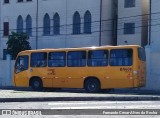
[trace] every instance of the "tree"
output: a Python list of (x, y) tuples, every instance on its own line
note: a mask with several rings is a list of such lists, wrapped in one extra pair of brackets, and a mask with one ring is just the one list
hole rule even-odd
[(6, 44), (8, 45), (7, 48), (7, 52), (11, 55), (13, 59), (15, 59), (18, 53), (25, 50), (30, 50), (31, 49), (30, 44), (28, 41), (29, 38), (27, 34), (25, 33), (17, 33), (13, 32), (11, 33), (13, 34), (9, 35), (8, 40)]

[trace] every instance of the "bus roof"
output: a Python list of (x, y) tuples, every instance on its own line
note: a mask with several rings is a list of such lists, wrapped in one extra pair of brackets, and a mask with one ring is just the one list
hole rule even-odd
[(96, 46), (86, 47), (72, 48), (48, 48), (42, 49), (32, 50), (28, 50), (22, 51), (17, 55), (25, 53), (38, 52), (54, 51), (60, 51), (69, 50), (67, 51), (74, 50), (81, 50), (86, 49), (84, 50), (97, 49), (112, 48), (129, 48), (138, 47), (142, 47), (138, 45), (123, 45), (113, 46), (109, 45), (105, 45), (103, 46)]

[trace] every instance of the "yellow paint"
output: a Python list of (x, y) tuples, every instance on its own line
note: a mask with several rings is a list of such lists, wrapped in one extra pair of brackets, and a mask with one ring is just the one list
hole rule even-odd
[[(101, 50), (105, 49), (109, 51), (112, 49), (132, 49), (133, 51), (133, 65), (131, 66), (110, 66), (110, 65), (102, 67), (87, 67), (89, 66), (81, 67), (43, 67), (39, 68), (29, 67), (28, 70), (23, 71), (19, 73), (14, 73), (13, 80), (15, 86), (19, 86), (28, 87), (29, 85), (29, 81), (33, 76), (37, 76), (41, 78), (43, 83), (43, 87), (72, 88), (83, 88), (84, 86), (84, 80), (88, 77), (95, 77), (99, 79), (101, 86), (102, 89), (113, 88), (127, 88), (140, 87), (145, 85), (146, 71), (146, 63), (139, 60), (138, 56), (138, 52), (137, 49), (141, 46), (101, 46), (103, 47), (87, 48), (78, 48), (58, 49), (50, 49), (36, 50), (32, 50), (24, 51), (19, 53), (18, 56), (24, 55), (28, 55), (30, 60), (30, 54), (33, 52), (56, 52), (67, 51), (65, 52), (71, 51), (84, 50), (82, 51), (95, 50)], [(138, 74), (134, 74), (134, 71), (138, 71)]]

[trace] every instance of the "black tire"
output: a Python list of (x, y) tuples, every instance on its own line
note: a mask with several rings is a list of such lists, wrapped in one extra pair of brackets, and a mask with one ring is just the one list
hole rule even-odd
[(99, 92), (100, 88), (100, 84), (98, 80), (96, 79), (94, 79), (90, 78), (92, 79), (87, 79), (85, 82), (85, 90), (89, 93), (95, 93)]
[(40, 79), (36, 78), (31, 81), (31, 86), (33, 90), (38, 91), (42, 90), (43, 88), (42, 81)]

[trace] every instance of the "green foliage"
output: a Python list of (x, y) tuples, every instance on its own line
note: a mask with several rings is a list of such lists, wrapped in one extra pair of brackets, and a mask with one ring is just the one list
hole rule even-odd
[(8, 38), (8, 40), (6, 44), (8, 45), (7, 48), (7, 52), (11, 55), (13, 59), (15, 59), (18, 53), (25, 50), (30, 50), (31, 49), (30, 44), (28, 41), (29, 38), (27, 34), (25, 33), (18, 33), (12, 32), (12, 33)]

